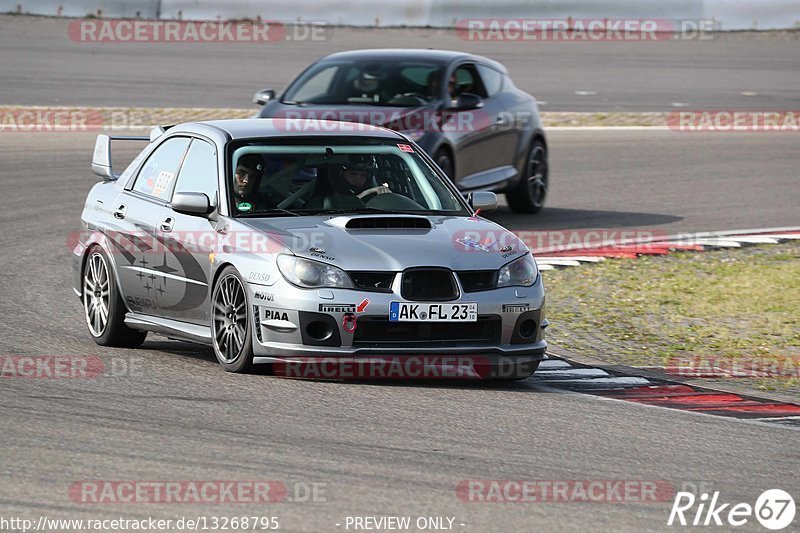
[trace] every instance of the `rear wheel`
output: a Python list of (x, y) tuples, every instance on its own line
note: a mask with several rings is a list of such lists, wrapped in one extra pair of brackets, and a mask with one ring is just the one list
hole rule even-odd
[(214, 350), (217, 358), (222, 367), (228, 372), (241, 373), (251, 371), (253, 364), (253, 356), (250, 308), (244, 282), (234, 267), (228, 265), (220, 275), (214, 289), (212, 299), (212, 337)]
[(131, 329), (124, 324), (126, 308), (119, 292), (109, 260), (102, 248), (97, 245), (91, 248), (83, 270), (83, 284), (82, 297), (86, 322), (89, 330), (95, 342), (100, 345), (133, 348), (140, 346), (147, 336), (146, 332)]
[(513, 211), (524, 213), (538, 213), (544, 206), (548, 189), (548, 159), (546, 147), (541, 140), (535, 139), (532, 144), (528, 156), (524, 174), (515, 188), (506, 194), (508, 204)]

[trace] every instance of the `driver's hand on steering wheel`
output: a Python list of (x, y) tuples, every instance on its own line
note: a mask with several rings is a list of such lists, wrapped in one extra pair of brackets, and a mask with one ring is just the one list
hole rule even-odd
[(378, 194), (376, 195), (384, 194), (392, 192), (389, 188), (387, 183), (383, 183), (382, 185), (374, 187), (367, 189), (356, 195), (360, 200), (367, 196), (371, 194)]

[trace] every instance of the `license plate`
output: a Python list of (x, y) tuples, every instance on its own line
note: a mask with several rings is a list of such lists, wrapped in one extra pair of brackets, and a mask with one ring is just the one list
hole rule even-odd
[(457, 303), (422, 303), (400, 302), (391, 302), (389, 320), (393, 322), (477, 322), (477, 302)]

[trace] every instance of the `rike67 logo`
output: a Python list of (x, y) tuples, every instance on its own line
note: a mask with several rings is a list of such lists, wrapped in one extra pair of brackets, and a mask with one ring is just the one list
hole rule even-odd
[(770, 530), (782, 530), (791, 524), (795, 516), (795, 503), (791, 495), (780, 489), (771, 489), (763, 492), (757, 499), (753, 507), (748, 503), (734, 504), (720, 500), (720, 492), (716, 491), (710, 495), (704, 492), (698, 498), (692, 492), (677, 492), (667, 524), (685, 526), (720, 526), (737, 527), (747, 524), (754, 516), (761, 526)]

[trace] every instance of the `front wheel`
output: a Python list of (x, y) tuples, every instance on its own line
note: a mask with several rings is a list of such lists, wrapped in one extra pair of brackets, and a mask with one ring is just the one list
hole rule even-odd
[(526, 165), (523, 171), (524, 173), (517, 186), (506, 194), (508, 204), (513, 211), (523, 213), (538, 213), (544, 206), (548, 190), (548, 156), (546, 147), (541, 140), (535, 139), (532, 144), (528, 156)]
[(83, 284), (82, 297), (85, 317), (88, 328), (94, 340), (98, 345), (120, 347), (135, 348), (141, 345), (147, 336), (147, 332), (134, 330), (126, 326), (124, 322), (126, 310), (125, 306), (116, 284), (113, 271), (107, 256), (99, 246), (93, 246), (90, 251), (83, 269)]
[(214, 289), (212, 299), (212, 338), (215, 354), (220, 364), (226, 371), (236, 373), (244, 373), (250, 371), (253, 365), (253, 353), (251, 327), (251, 316), (245, 284), (235, 268), (227, 266), (220, 275)]

